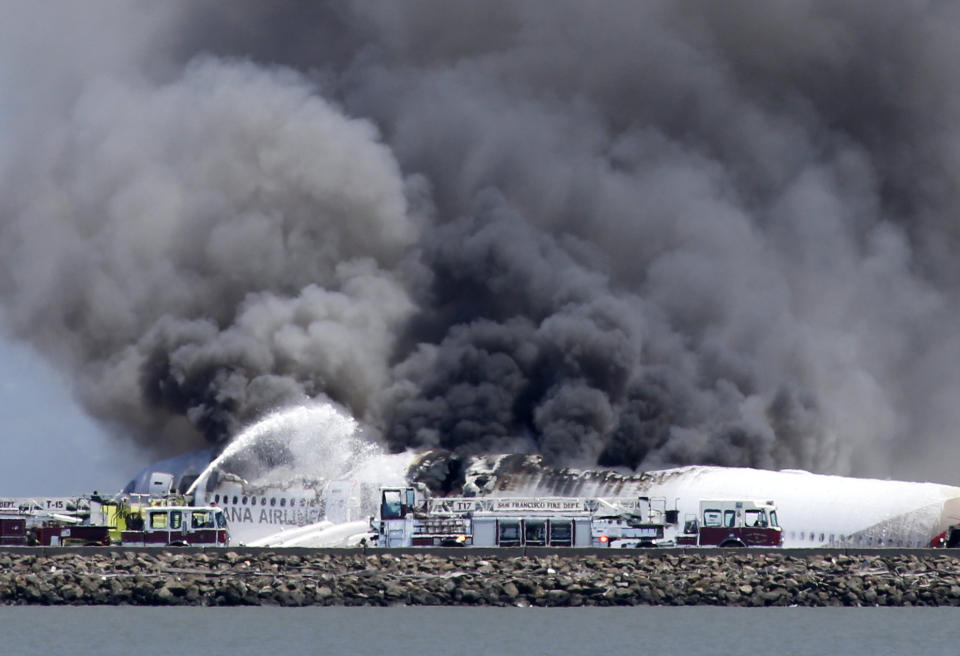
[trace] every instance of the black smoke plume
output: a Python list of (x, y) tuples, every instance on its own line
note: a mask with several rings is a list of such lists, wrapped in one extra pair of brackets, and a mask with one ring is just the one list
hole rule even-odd
[(692, 463), (806, 468), (821, 471), (958, 480), (952, 465), (960, 410), (960, 266), (956, 204), (960, 150), (959, 10), (951, 3), (802, 0), (787, 2), (629, 1), (312, 2), (69, 2), (10, 8), (0, 32), (0, 229), (0, 293), (8, 332), (31, 342), (69, 375), (88, 412), (161, 454), (227, 440), (246, 424), (279, 406), (316, 398), (343, 406), (392, 449), (443, 448), (462, 454), (508, 451), (540, 453), (549, 463), (640, 468)]

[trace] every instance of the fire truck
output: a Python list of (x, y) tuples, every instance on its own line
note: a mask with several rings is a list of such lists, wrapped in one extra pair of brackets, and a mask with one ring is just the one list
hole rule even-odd
[(104, 546), (110, 544), (108, 528), (104, 527), (67, 524), (56, 521), (38, 521), (34, 518), (29, 519), (25, 516), (15, 516), (7, 514), (0, 516), (0, 544), (7, 546), (90, 546), (97, 545)]
[(0, 544), (26, 546), (89, 546), (110, 544), (109, 527), (90, 523), (91, 504), (88, 498), (49, 497), (45, 498), (0, 498)]
[(960, 525), (953, 525), (934, 537), (930, 542), (929, 548), (955, 548), (960, 547)]
[(782, 532), (777, 524), (776, 509), (772, 503), (736, 500), (701, 502), (701, 515), (689, 519), (680, 531), (678, 509), (667, 507), (666, 500), (649, 498), (483, 497), (425, 498), (413, 487), (380, 489), (379, 516), (371, 520), (373, 543), (380, 547), (457, 546), (468, 547), (525, 547), (529, 546), (627, 548), (687, 546), (780, 546)]

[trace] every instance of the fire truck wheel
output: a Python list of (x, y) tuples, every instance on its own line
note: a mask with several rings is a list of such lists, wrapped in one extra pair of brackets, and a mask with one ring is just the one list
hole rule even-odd
[(726, 540), (720, 544), (719, 547), (723, 548), (742, 547), (747, 546), (742, 542), (738, 540)]

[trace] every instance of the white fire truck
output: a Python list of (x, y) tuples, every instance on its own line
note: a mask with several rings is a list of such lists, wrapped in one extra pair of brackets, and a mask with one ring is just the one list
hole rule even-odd
[[(667, 507), (666, 499), (636, 498), (497, 497), (423, 498), (413, 487), (381, 488), (378, 517), (371, 520), (374, 543), (381, 547), (451, 546), (502, 547), (546, 546), (551, 547), (600, 547), (617, 548), (689, 546), (779, 546), (781, 533), (772, 504), (759, 506), (751, 501), (706, 502), (700, 517), (687, 521), (681, 533), (676, 509)], [(728, 503), (732, 504), (734, 526), (723, 526), (728, 517), (724, 513)], [(758, 521), (758, 526), (743, 526), (746, 521)], [(715, 514), (719, 510), (719, 524), (714, 526)], [(722, 535), (715, 528), (727, 530)]]

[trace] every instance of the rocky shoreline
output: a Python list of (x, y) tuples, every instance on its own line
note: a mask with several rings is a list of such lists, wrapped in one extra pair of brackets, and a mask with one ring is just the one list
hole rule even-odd
[(349, 551), (286, 552), (265, 550), (157, 551), (73, 551), (11, 549), (0, 553), (0, 603), (7, 605), (184, 605), (207, 606), (261, 605), (298, 606), (481, 605), (494, 606), (612, 606), (637, 605), (802, 606), (960, 606), (960, 559), (940, 552), (881, 554), (822, 553), (808, 554), (736, 551), (688, 552), (667, 551), (537, 555), (463, 551), (452, 553), (396, 553)]

